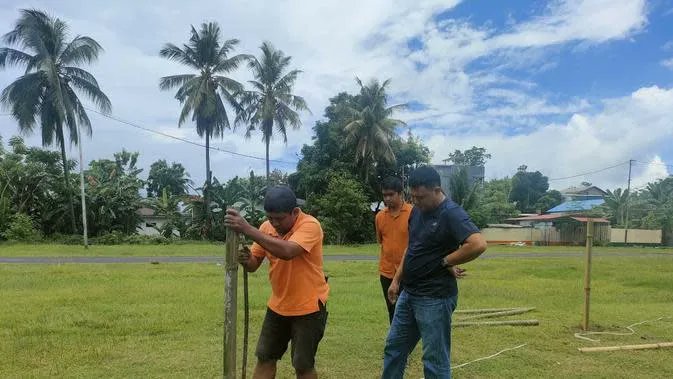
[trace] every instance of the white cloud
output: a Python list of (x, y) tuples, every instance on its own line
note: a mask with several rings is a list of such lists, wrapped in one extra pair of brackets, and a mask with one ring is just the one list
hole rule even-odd
[(650, 161), (643, 164), (637, 163), (641, 166), (645, 166), (645, 169), (636, 177), (632, 181), (632, 186), (633, 190), (643, 189), (649, 183), (654, 182), (660, 179), (664, 179), (671, 175), (667, 166), (659, 155), (655, 155)]
[[(303, 128), (288, 132), (288, 145), (276, 138), (270, 146), (270, 158), (293, 162), (303, 143), (310, 143), (313, 123), (320, 118), (329, 98), (341, 91), (357, 91), (353, 77), (392, 79), (390, 90), (395, 101), (416, 101), (426, 106), (422, 111), (400, 113), (400, 118), (410, 121), (414, 131), (424, 137), (439, 159), (444, 157), (446, 147), (485, 146), (495, 154), (490, 172), (502, 176), (535, 156), (535, 152), (568, 158), (564, 160), (545, 159), (545, 173), (558, 176), (594, 168), (617, 157), (621, 148), (634, 154), (651, 150), (656, 144), (650, 140), (632, 146), (616, 138), (614, 130), (629, 131), (627, 120), (640, 123), (649, 113), (653, 124), (661, 125), (660, 117), (670, 117), (658, 107), (641, 114), (646, 106), (638, 104), (637, 97), (669, 96), (669, 90), (653, 87), (634, 92), (634, 96), (607, 101), (598, 114), (592, 113), (592, 104), (582, 98), (560, 99), (527, 77), (514, 77), (503, 69), (512, 67), (548, 71), (556, 65), (549, 57), (549, 50), (563, 44), (599, 44), (629, 37), (643, 30), (647, 22), (645, 1), (635, 0), (553, 1), (541, 14), (520, 22), (512, 21), (502, 30), (446, 17), (437, 23), (434, 17), (459, 5), (457, 0), (398, 1), (393, 5), (387, 0), (358, 1), (352, 0), (270, 2), (266, 1), (203, 1), (193, 8), (182, 1), (142, 2), (127, 0), (108, 2), (44, 1), (18, 1), (0, 6), (0, 24), (9, 29), (20, 8), (41, 7), (68, 21), (73, 32), (94, 36), (107, 51), (91, 69), (113, 102), (113, 113), (120, 118), (190, 140), (203, 142), (189, 124), (176, 128), (180, 108), (172, 93), (158, 91), (158, 77), (185, 72), (185, 68), (156, 56), (165, 42), (183, 43), (188, 37), (189, 25), (212, 20), (220, 22), (223, 36), (242, 40), (237, 52), (257, 53), (260, 42), (267, 39), (293, 57), (292, 65), (305, 71), (297, 82), (296, 92), (304, 96), (314, 114), (303, 114)], [(141, 152), (141, 164), (148, 165), (157, 158), (183, 162), (197, 184), (204, 179), (203, 148), (176, 143), (92, 114), (94, 136), (85, 146), (85, 155), (91, 159), (108, 157), (122, 148)], [(264, 169), (264, 162), (213, 151), (213, 171), (220, 179)], [(247, 140), (238, 132), (213, 141), (213, 146), (244, 154), (264, 156), (265, 150), (258, 134)], [(610, 152), (609, 158), (574, 159), (575, 146)], [(5, 86), (18, 75), (18, 70), (0, 71), (0, 88)], [(244, 68), (232, 75), (243, 82), (249, 78)], [(480, 59), (487, 62), (485, 69), (474, 69), (469, 66)], [(409, 49), (408, 41), (413, 38), (421, 42), (421, 49)], [(272, 163), (272, 167), (294, 170), (290, 163)], [(568, 121), (551, 124), (544, 117), (562, 118)], [(503, 128), (525, 134), (507, 137)], [(38, 145), (38, 135), (28, 141)], [(635, 141), (646, 138), (638, 132)]]
[(663, 60), (659, 63), (661, 63), (661, 65), (671, 70), (673, 70), (673, 58), (671, 58)]
[[(550, 178), (561, 178), (585, 172), (594, 171), (619, 164), (616, 168), (593, 174), (549, 183), (555, 188), (562, 188), (585, 180), (609, 188), (626, 186), (629, 159), (649, 161), (657, 158), (650, 154), (664, 148), (673, 137), (673, 129), (668, 121), (673, 117), (673, 89), (664, 89), (654, 86), (639, 89), (628, 96), (605, 101), (600, 112), (592, 114), (586, 113), (576, 113), (566, 123), (545, 125), (530, 133), (510, 136), (498, 132), (478, 135), (436, 135), (428, 139), (430, 146), (437, 153), (433, 159), (438, 163), (449, 154), (446, 146), (459, 149), (469, 148), (473, 145), (484, 146), (494, 157), (486, 166), (488, 177), (500, 177), (514, 174), (519, 165), (526, 164), (530, 170), (539, 170)], [(645, 170), (643, 166), (634, 166), (634, 176), (643, 180), (660, 177), (664, 171), (652, 165)]]

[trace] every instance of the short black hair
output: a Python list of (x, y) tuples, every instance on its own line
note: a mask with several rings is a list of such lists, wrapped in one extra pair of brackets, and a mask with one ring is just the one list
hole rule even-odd
[(394, 176), (385, 177), (381, 184), (381, 187), (382, 191), (387, 190), (392, 190), (398, 193), (402, 193), (403, 192), (403, 188), (402, 181), (400, 178)]
[(435, 169), (430, 166), (422, 166), (415, 169), (410, 175), (409, 182), (410, 188), (417, 188), (422, 186), (431, 189), (437, 187), (441, 187), (441, 181), (439, 173)]
[(293, 191), (288, 186), (273, 186), (267, 189), (264, 200), (264, 209), (266, 212), (277, 213), (291, 213), (297, 206), (297, 200)]

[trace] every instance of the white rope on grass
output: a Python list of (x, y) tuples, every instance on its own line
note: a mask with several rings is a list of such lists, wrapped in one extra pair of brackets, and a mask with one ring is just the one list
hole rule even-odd
[(505, 349), (498, 352), (489, 356), (476, 359), (472, 361), (461, 364), (456, 366), (452, 366), (451, 369), (456, 369), (467, 366), (467, 365), (480, 361), (493, 358), (501, 354), (501, 353), (513, 350), (518, 349), (527, 345), (527, 343), (525, 343), (518, 346), (510, 348)]
[(635, 323), (625, 327), (629, 332), (580, 332), (573, 334), (576, 338), (593, 342), (600, 342), (600, 339), (594, 339), (586, 336), (593, 335), (606, 335), (623, 336), (627, 336), (635, 334), (636, 332), (633, 327), (647, 323), (659, 321), (665, 319), (669, 319), (673, 318), (673, 317), (669, 316), (665, 316), (655, 319), (651, 320), (647, 320)]

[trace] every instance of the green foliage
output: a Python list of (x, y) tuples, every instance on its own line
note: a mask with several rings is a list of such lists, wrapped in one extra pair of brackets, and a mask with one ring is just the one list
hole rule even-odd
[(535, 206), (539, 199), (545, 194), (549, 187), (548, 178), (538, 171), (532, 172), (527, 172), (527, 166), (522, 165), (512, 179), (512, 188), (510, 194), (509, 200), (516, 202), (517, 209), (523, 213), (531, 213), (536, 211)]
[(367, 198), (360, 183), (352, 177), (344, 175), (335, 175), (331, 177), (325, 194), (311, 200), (307, 207), (309, 212), (317, 216), (324, 230), (326, 243), (340, 244), (347, 243), (359, 243), (369, 241), (374, 237), (373, 222), (373, 215)]
[[(78, 127), (91, 136), (91, 124), (85, 109), (79, 98), (78, 94), (86, 96), (101, 112), (108, 113), (112, 107), (110, 101), (100, 88), (94, 76), (78, 66), (84, 63), (90, 63), (96, 60), (103, 48), (93, 39), (86, 36), (77, 36), (68, 42), (68, 27), (66, 23), (41, 11), (33, 9), (23, 9), (13, 29), (2, 38), (9, 46), (0, 48), (0, 68), (11, 66), (25, 67), (25, 74), (7, 86), (0, 95), (0, 102), (7, 107), (23, 133), (32, 133), (39, 121), (43, 146), (60, 145), (65, 194), (68, 198), (66, 205), (69, 215), (70, 233), (76, 230), (73, 195), (65, 146), (66, 140), (78, 144)], [(11, 47), (20, 47), (23, 51)]]
[(507, 218), (516, 217), (519, 213), (514, 203), (509, 201), (509, 198), (512, 186), (512, 180), (509, 178), (494, 179), (485, 183), (482, 190), (479, 195), (479, 201), (476, 207), (468, 211), (472, 219), (478, 227), (482, 228), (487, 226), (487, 224), (494, 224), (503, 223)]
[(625, 225), (626, 209), (629, 198), (629, 191), (618, 188), (613, 191), (607, 189), (607, 194), (604, 198), (605, 202), (605, 206), (607, 206), (609, 210), (611, 224), (616, 227), (617, 226), (623, 227)]
[(449, 154), (448, 158), (443, 161), (446, 162), (450, 162), (455, 165), (464, 166), (484, 166), (487, 160), (491, 158), (491, 154), (486, 153), (486, 148), (474, 146), (469, 149), (464, 151), (456, 150), (452, 153)]
[(188, 186), (191, 182), (189, 175), (182, 164), (173, 162), (170, 167), (164, 159), (152, 163), (148, 176), (147, 183), (147, 197), (160, 197), (165, 189), (172, 195), (182, 196), (188, 193)]
[[(297, 171), (289, 176), (289, 184), (294, 189), (298, 196), (306, 199), (323, 195), (327, 188), (331, 177), (345, 173), (362, 173), (362, 165), (356, 161), (356, 145), (346, 143), (348, 134), (344, 127), (352, 120), (353, 114), (352, 109), (356, 109), (361, 105), (360, 95), (353, 95), (345, 93), (341, 93), (330, 99), (330, 103), (325, 109), (324, 116), (325, 120), (317, 121), (313, 128), (314, 133), (313, 144), (302, 146), (302, 157), (297, 166)], [(379, 184), (381, 179), (390, 175), (396, 175), (402, 178), (406, 183), (409, 173), (420, 164), (430, 163), (430, 151), (420, 140), (409, 132), (406, 140), (394, 133), (388, 141), (395, 157), (395, 163), (390, 163), (380, 160), (376, 167), (369, 167), (370, 173), (367, 180), (362, 174), (356, 178), (362, 185), (366, 195), (370, 201), (380, 200), (380, 193)]]
[(32, 220), (25, 214), (20, 213), (15, 215), (14, 215), (6, 231), (2, 234), (4, 238), (10, 241), (25, 242), (36, 242), (42, 239), (41, 233), (36, 229)]
[(144, 183), (138, 176), (143, 170), (136, 167), (138, 153), (131, 153), (124, 150), (114, 154), (115, 160), (104, 159), (92, 161), (85, 173), (88, 185), (86, 189), (87, 197), (87, 214), (90, 221), (90, 234), (94, 236), (109, 233), (115, 231), (125, 234), (134, 234), (141, 217), (136, 213), (142, 204), (139, 191), (143, 188)]
[[(61, 176), (62, 170), (61, 160), (58, 153), (34, 147), (27, 147), (21, 137), (12, 137), (9, 141), (9, 149), (0, 148), (0, 230), (6, 228), (12, 215), (18, 213), (28, 214), (36, 222), (36, 226), (46, 235), (58, 232), (70, 232), (71, 221), (69, 210), (69, 200), (76, 177), (70, 176), (70, 185), (66, 187)], [(74, 167), (74, 161), (68, 161), (70, 168)]]
[(550, 209), (554, 208), (562, 203), (564, 199), (562, 194), (556, 190), (548, 190), (543, 196), (539, 198), (535, 204), (536, 213), (538, 210), (543, 213)]
[(403, 122), (392, 118), (394, 111), (403, 108), (404, 105), (387, 106), (386, 87), (390, 84), (390, 78), (382, 83), (375, 79), (364, 85), (358, 77), (356, 81), (360, 88), (360, 92), (355, 105), (347, 109), (350, 114), (349, 121), (344, 127), (346, 134), (346, 143), (352, 146), (352, 150), (355, 154), (355, 162), (366, 184), (375, 167), (382, 165), (394, 165), (396, 159), (390, 142), (397, 136), (395, 127), (407, 125)]
[(466, 167), (461, 167), (450, 177), (450, 191), (452, 199), (455, 202), (468, 212), (476, 207), (478, 200), (478, 192), (481, 182), (476, 182), (470, 185), (467, 169)]

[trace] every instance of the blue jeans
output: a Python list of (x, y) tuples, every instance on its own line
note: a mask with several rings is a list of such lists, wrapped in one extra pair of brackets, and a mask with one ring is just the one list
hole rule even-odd
[(450, 362), (451, 328), (451, 316), (457, 304), (457, 296), (438, 298), (415, 296), (403, 290), (397, 301), (393, 321), (386, 342), (384, 353), (383, 379), (402, 379), (408, 357), (420, 339), (422, 338), (424, 374), (425, 379), (442, 379), (451, 377)]

